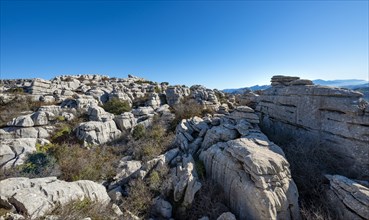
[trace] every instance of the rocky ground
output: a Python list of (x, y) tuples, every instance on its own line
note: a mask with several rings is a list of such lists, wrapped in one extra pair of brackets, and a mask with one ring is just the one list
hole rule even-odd
[(78, 75), (74, 76), (60, 76), (50, 80), (37, 79), (23, 80), (1, 80), (0, 99), (0, 217), (4, 219), (242, 219), (369, 219), (369, 138), (369, 107), (358, 92), (334, 88), (315, 86), (310, 80), (302, 80), (297, 77), (276, 76), (272, 78), (272, 87), (258, 94), (250, 93), (235, 96), (200, 86), (172, 86), (165, 82), (157, 83), (133, 76), (121, 79), (98, 75)]

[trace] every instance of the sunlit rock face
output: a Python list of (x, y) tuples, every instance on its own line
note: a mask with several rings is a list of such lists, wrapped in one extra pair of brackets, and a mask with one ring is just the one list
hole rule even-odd
[(361, 99), (362, 94), (351, 90), (314, 85), (308, 80), (302, 80), (297, 77), (276, 76), (272, 78), (272, 87), (264, 91), (258, 98), (259, 100), (255, 110), (259, 113), (261, 122), (260, 124), (262, 131), (272, 138), (293, 138), (298, 139), (303, 142), (307, 142), (315, 141), (330, 151), (332, 156), (339, 158), (349, 175), (359, 175), (369, 178), (369, 108), (368, 103)]

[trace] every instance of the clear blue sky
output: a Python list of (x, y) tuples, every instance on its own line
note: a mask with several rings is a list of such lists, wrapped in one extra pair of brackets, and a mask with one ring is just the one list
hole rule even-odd
[(159, 82), (167, 81), (173, 84), (202, 84), (210, 88), (235, 88), (260, 84), (268, 84), (271, 76), (277, 74), (294, 75), (311, 79), (368, 79), (368, 7), (368, 1), (215, 1), (175, 1), (159, 1), (1, 1), (1, 78), (31, 78), (38, 77), (48, 79), (61, 74), (78, 74), (97, 73), (120, 77), (126, 77), (128, 73)]

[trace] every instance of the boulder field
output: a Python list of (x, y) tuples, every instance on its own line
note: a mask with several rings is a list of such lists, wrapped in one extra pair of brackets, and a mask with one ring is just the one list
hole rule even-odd
[[(224, 204), (230, 209), (214, 218), (220, 220), (233, 219), (283, 219), (288, 220), (301, 219), (298, 189), (291, 174), (291, 168), (281, 147), (271, 141), (280, 138), (302, 139), (306, 142), (316, 141), (340, 158), (347, 168), (344, 174), (326, 174), (327, 188), (324, 195), (328, 204), (337, 210), (337, 219), (369, 219), (369, 192), (367, 179), (369, 179), (369, 104), (361, 99), (362, 94), (348, 90), (313, 85), (312, 81), (288, 76), (274, 76), (271, 81), (272, 87), (257, 94), (248, 93), (239, 98), (197, 85), (190, 87), (169, 85), (165, 82), (157, 83), (133, 76), (123, 79), (99, 75), (77, 75), (72, 76), (58, 76), (51, 80), (36, 79), (24, 80), (1, 80), (0, 101), (3, 108), (9, 103), (22, 99), (38, 103), (38, 108), (18, 113), (0, 127), (0, 173), (24, 166), (29, 155), (40, 151), (40, 147), (49, 145), (62, 134), (67, 134), (84, 148), (105, 145), (119, 141), (126, 134), (133, 135), (137, 128), (151, 128), (160, 118), (160, 126), (167, 129), (173, 125), (174, 139), (169, 149), (148, 160), (138, 159), (131, 153), (120, 157), (113, 177), (96, 182), (85, 180), (66, 182), (57, 177), (31, 178), (22, 177), (2, 178), (0, 182), (0, 208), (8, 211), (1, 219), (24, 218), (34, 219), (48, 217), (56, 208), (87, 199), (103, 207), (113, 209), (115, 213), (110, 219), (140, 219), (124, 207), (120, 208), (124, 197), (130, 194), (128, 189), (134, 187), (135, 180), (146, 180), (163, 170), (168, 170), (163, 187), (165, 192), (154, 197), (150, 211), (154, 219), (173, 219), (176, 211), (185, 211), (191, 208), (204, 184), (204, 178), (219, 186), (224, 194)], [(201, 106), (202, 114), (178, 119), (176, 108), (189, 100)], [(129, 109), (116, 115), (103, 108), (106, 103), (113, 100), (125, 101)], [(364, 180), (352, 179), (359, 172)], [(62, 127), (73, 123), (73, 128)], [(205, 215), (198, 219), (210, 219)]]

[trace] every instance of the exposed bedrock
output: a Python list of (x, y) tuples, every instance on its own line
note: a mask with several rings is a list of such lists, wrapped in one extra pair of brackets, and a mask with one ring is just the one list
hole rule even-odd
[(217, 143), (201, 153), (200, 157), (204, 164), (209, 177), (221, 185), (225, 193), (228, 204), (234, 213), (238, 215), (239, 219), (299, 219), (298, 196), (297, 188), (290, 176), (289, 165), (285, 158), (281, 155), (274, 152), (266, 146), (262, 146), (250, 138), (245, 137), (230, 141)]
[(361, 219), (369, 220), (369, 188), (362, 185), (357, 182), (340, 175), (325, 175), (330, 182), (330, 188), (326, 191), (326, 195), (328, 204), (332, 206), (338, 215), (337, 216), (338, 219), (342, 219), (363, 220)]
[(21, 213), (31, 219), (35, 219), (43, 216), (59, 206), (64, 206), (71, 202), (86, 199), (99, 203), (101, 206), (105, 206), (109, 203), (110, 199), (105, 189), (102, 185), (87, 180), (83, 180), (72, 182), (66, 182), (53, 177), (39, 178), (31, 179), (19, 177), (20, 178), (11, 178), (0, 181), (0, 205), (6, 208), (15, 210), (19, 213)]
[[(214, 117), (206, 117), (202, 118), (196, 117), (181, 121), (176, 130), (176, 142), (182, 153), (187, 154), (199, 155), (200, 160), (204, 163), (207, 177), (220, 185), (225, 193), (225, 201), (238, 219), (299, 219), (298, 195), (297, 188), (291, 177), (288, 163), (281, 148), (270, 141), (259, 129), (257, 124), (259, 121), (257, 116), (252, 109), (246, 106), (240, 106), (235, 109), (223, 115), (218, 115)], [(191, 166), (183, 166), (187, 173), (190, 174), (193, 169), (186, 168)], [(185, 180), (183, 186), (190, 185)], [(196, 179), (196, 175), (194, 173), (192, 176)], [(183, 197), (179, 194), (178, 198)]]
[(307, 143), (314, 141), (327, 149), (341, 161), (346, 168), (347, 173), (342, 174), (354, 177), (360, 175), (361, 178), (369, 179), (369, 110), (368, 103), (361, 99), (362, 94), (354, 91), (344, 89), (311, 85), (311, 81), (290, 77), (277, 76), (272, 78), (272, 87), (266, 90), (259, 97), (259, 101), (256, 110), (259, 114), (261, 123), (260, 126), (263, 132), (273, 139), (291, 137)]

